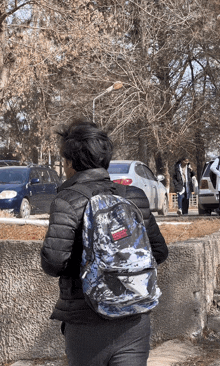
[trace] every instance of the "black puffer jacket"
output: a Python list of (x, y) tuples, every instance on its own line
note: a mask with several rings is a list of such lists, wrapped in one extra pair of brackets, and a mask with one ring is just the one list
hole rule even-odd
[[(175, 171), (173, 177), (173, 183), (175, 188), (175, 192), (177, 193), (182, 191), (184, 185), (182, 176), (181, 171), (181, 161), (178, 161), (175, 165), (174, 169)], [(193, 188), (192, 177), (196, 175), (190, 166), (190, 164), (187, 164), (187, 178), (189, 186), (190, 192), (193, 192)]]
[[(82, 252), (82, 223), (83, 213), (88, 200), (84, 195), (67, 187), (73, 187), (75, 183), (80, 184), (84, 184), (92, 190), (93, 194), (104, 192), (107, 193), (120, 194), (127, 198), (131, 199), (142, 211), (153, 253), (158, 264), (163, 262), (167, 257), (168, 251), (166, 244), (153, 215), (150, 212), (148, 199), (143, 191), (136, 187), (128, 186), (122, 190), (122, 186), (114, 183), (110, 180), (108, 172), (104, 169), (91, 169), (81, 172), (77, 172), (73, 177), (69, 179), (59, 188), (58, 193), (51, 206), (50, 219), (49, 227), (42, 247), (41, 254), (42, 268), (48, 274), (55, 277), (60, 277), (59, 281), (60, 289), (60, 297), (51, 318), (72, 322), (80, 320), (79, 310), (86, 307), (79, 275)], [(85, 313), (81, 315), (85, 318)]]

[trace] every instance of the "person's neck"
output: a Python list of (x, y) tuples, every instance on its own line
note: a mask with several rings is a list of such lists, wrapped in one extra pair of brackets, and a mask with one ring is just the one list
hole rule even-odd
[(68, 180), (69, 179), (71, 178), (75, 175), (76, 171), (73, 169), (69, 169), (69, 170), (66, 176)]

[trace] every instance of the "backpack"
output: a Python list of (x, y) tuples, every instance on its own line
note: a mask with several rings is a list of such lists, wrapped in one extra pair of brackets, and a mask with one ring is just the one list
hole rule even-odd
[(83, 221), (83, 248), (80, 277), (81, 276), (83, 292), (87, 303), (94, 311), (105, 318), (109, 319), (122, 317), (130, 315), (148, 312), (158, 304), (158, 300), (161, 294), (160, 290), (157, 286), (157, 265), (153, 255), (141, 212), (133, 202), (117, 195), (101, 193), (93, 196), (90, 190), (83, 185), (75, 185), (71, 188), (81, 193), (89, 199), (84, 212)]
[[(216, 188), (216, 174), (210, 170), (209, 174), (210, 178), (211, 181), (214, 188), (215, 190)], [(217, 166), (216, 169), (219, 170), (220, 162), (220, 156), (218, 156), (219, 161)]]

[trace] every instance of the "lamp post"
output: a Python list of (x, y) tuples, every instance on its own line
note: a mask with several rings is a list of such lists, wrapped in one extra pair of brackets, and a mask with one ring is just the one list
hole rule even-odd
[(116, 81), (113, 85), (108, 88), (103, 92), (99, 95), (94, 98), (93, 101), (93, 123), (95, 123), (95, 104), (96, 100), (100, 98), (104, 95), (111, 92), (111, 91), (119, 89), (123, 86), (123, 83), (120, 81)]

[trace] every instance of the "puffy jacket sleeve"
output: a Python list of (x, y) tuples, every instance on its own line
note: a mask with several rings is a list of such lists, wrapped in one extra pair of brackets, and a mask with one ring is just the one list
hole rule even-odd
[(148, 235), (152, 250), (154, 258), (156, 259), (157, 264), (160, 264), (166, 260), (168, 256), (168, 249), (164, 238), (160, 231), (159, 227), (156, 222), (155, 218), (151, 213), (147, 224), (146, 227)]
[(151, 212), (149, 205), (149, 201), (144, 191), (141, 189), (134, 186), (129, 186), (131, 187), (127, 187), (126, 194), (126, 198), (131, 199), (142, 212), (147, 232), (151, 246), (153, 255), (156, 260), (157, 264), (159, 264), (163, 262), (167, 259), (168, 255), (168, 249), (165, 241), (163, 236), (160, 231), (159, 227), (156, 222), (155, 218)]
[(73, 207), (65, 200), (59, 197), (59, 194), (52, 203), (50, 211), (50, 218), (49, 227), (41, 251), (41, 264), (44, 271), (48, 274), (55, 277), (62, 275), (65, 275), (65, 271), (71, 258), (75, 235), (75, 231), (78, 225), (78, 219), (75, 211)]
[(216, 158), (212, 164), (211, 163), (210, 169), (211, 171), (219, 177), (220, 177), (220, 172), (218, 168), (219, 162), (219, 158)]
[(175, 171), (173, 177), (173, 184), (176, 192), (180, 192), (181, 191), (183, 187), (183, 183), (181, 177), (180, 171), (179, 171), (177, 166), (175, 166)]

